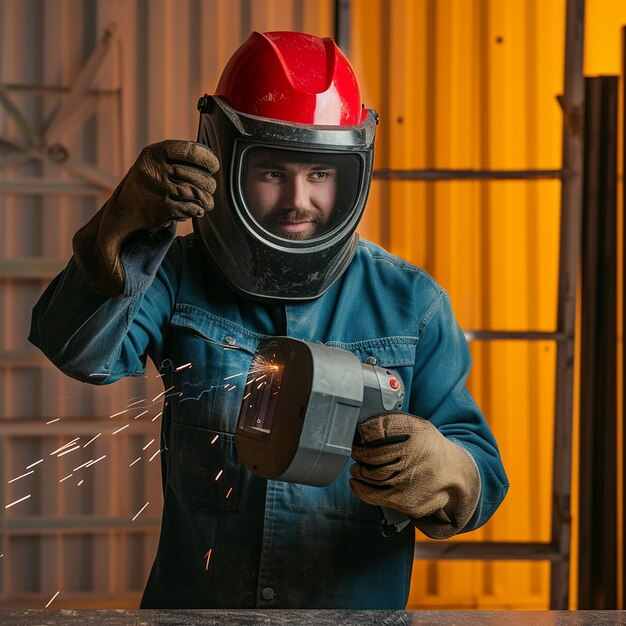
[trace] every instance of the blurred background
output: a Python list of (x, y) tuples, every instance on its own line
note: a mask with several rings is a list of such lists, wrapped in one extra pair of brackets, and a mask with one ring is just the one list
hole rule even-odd
[(159, 411), (132, 412), (132, 403), (163, 391), (152, 367), (140, 378), (99, 389), (62, 376), (27, 342), (31, 308), (48, 283), (70, 258), (72, 234), (98, 210), (145, 145), (167, 138), (196, 138), (198, 97), (213, 91), (225, 62), (252, 31), (296, 30), (337, 39), (360, 77), (363, 102), (380, 113), (374, 181), (360, 233), (428, 271), (448, 290), (471, 347), (475, 365), (469, 384), (498, 439), (511, 482), (509, 495), (493, 519), (482, 529), (455, 539), (435, 543), (418, 534), (409, 608), (480, 608), (485, 609), (620, 608), (624, 606), (622, 363), (624, 33), (626, 2), (613, 0), (0, 0), (0, 511), (0, 607), (71, 608), (136, 607), (156, 550), (160, 522)]

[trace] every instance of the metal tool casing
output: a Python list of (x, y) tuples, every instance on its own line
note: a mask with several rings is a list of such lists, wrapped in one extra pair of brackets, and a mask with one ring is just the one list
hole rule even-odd
[(242, 404), (236, 435), (236, 445), (242, 463), (257, 475), (273, 479), (323, 487), (333, 482), (343, 469), (351, 453), (352, 442), (363, 397), (363, 376), (360, 362), (352, 353), (319, 344), (315, 344), (284, 337), (273, 337), (259, 344), (256, 356), (273, 360), (284, 368), (278, 396), (271, 418), (271, 428), (266, 431), (246, 425), (246, 411), (251, 405), (247, 399)]
[(315, 486), (329, 485), (341, 474), (351, 454), (357, 423), (389, 411), (401, 410), (404, 391), (401, 379), (392, 371), (362, 363), (351, 352), (316, 343), (311, 343), (286, 337), (270, 337), (259, 344), (249, 371), (235, 438), (238, 454), (243, 464), (257, 475), (271, 479)]

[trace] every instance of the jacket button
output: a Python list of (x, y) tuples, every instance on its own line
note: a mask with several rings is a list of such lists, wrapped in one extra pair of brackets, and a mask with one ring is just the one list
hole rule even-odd
[(376, 357), (372, 356), (368, 356), (365, 360), (365, 364), (372, 365), (376, 365), (377, 361)]
[(262, 590), (262, 594), (261, 594), (263, 599), (269, 601), (273, 600), (275, 596), (274, 590), (270, 587), (267, 587)]
[(225, 336), (227, 337), (224, 337), (224, 343), (230, 346), (232, 346), (236, 345), (236, 341), (233, 337), (229, 336)]

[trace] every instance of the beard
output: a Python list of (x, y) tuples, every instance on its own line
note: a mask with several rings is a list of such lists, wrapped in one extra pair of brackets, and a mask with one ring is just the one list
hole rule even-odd
[[(272, 233), (282, 238), (296, 240), (310, 239), (321, 233), (324, 224), (318, 211), (308, 209), (302, 210), (297, 210), (293, 209), (274, 214), (267, 215), (262, 221), (262, 226)], [(298, 232), (290, 232), (282, 229), (282, 225), (297, 224), (303, 222), (308, 223), (306, 228)]]

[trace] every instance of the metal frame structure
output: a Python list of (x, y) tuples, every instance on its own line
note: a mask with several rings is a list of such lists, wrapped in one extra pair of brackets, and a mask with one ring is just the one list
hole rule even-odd
[[(563, 96), (559, 99), (563, 112), (562, 168), (558, 170), (375, 170), (374, 179), (427, 181), (454, 180), (517, 180), (560, 179), (562, 183), (561, 201), (558, 304), (556, 328), (554, 332), (524, 332), (469, 330), (466, 335), (470, 341), (525, 340), (550, 340), (556, 342), (557, 351), (552, 493), (551, 540), (547, 542), (417, 542), (415, 548), (415, 559), (549, 560), (551, 564), (550, 608), (567, 610), (569, 603), (570, 545), (571, 537), (571, 482), (576, 310), (578, 271), (580, 262), (583, 178), (584, 130), (584, 89), (583, 64), (584, 0), (567, 0), (564, 87)], [(336, 34), (340, 47), (347, 52), (349, 47), (350, 0), (336, 0)]]
[[(623, 251), (626, 240), (626, 195), (623, 191), (624, 187), (624, 172), (626, 168), (626, 40), (626, 26), (622, 30), (622, 65), (621, 98), (622, 132), (621, 139), (622, 143), (621, 147), (622, 151), (621, 157), (622, 169), (622, 204), (621, 208), (622, 228), (622, 258), (621, 295), (622, 317), (621, 321), (622, 345), (621, 365), (622, 369), (622, 390), (626, 389), (626, 353), (623, 342), (623, 333), (626, 326), (626, 311), (624, 307), (624, 295), (626, 291), (626, 273), (624, 269), (625, 260)], [(626, 553), (626, 542), (622, 541), (620, 558), (621, 572), (621, 599), (623, 608), (626, 598)], [(624, 400), (622, 391), (621, 421), (622, 419), (621, 449), (626, 451), (626, 431), (623, 427), (624, 419)], [(626, 500), (626, 482), (622, 477), (621, 486), (621, 493), (617, 497), (621, 496), (622, 508)], [(625, 533), (626, 526), (623, 513), (618, 527), (622, 537)]]
[[(113, 131), (118, 133), (120, 152), (122, 148), (121, 113), (121, 88), (97, 89), (93, 87), (97, 74), (111, 55), (116, 40), (115, 25), (107, 27), (101, 39), (71, 83), (65, 86), (38, 84), (0, 84), (0, 108), (20, 134), (20, 140), (0, 135), (0, 143), (11, 150), (0, 161), (0, 172), (33, 161), (40, 162), (44, 177), (0, 178), (0, 194), (6, 196), (72, 196), (95, 197), (113, 192), (120, 179), (85, 160), (72, 156), (67, 146), (53, 138), (62, 136), (68, 138), (99, 112), (103, 104), (114, 105), (120, 126)], [(99, 554), (110, 561), (102, 574), (93, 574), (106, 594), (116, 593), (119, 602), (135, 603), (136, 597), (126, 598), (128, 591), (124, 586), (123, 560), (111, 552), (111, 546), (128, 544), (137, 535), (158, 537), (160, 517), (155, 513), (133, 522), (118, 506), (104, 513), (97, 506), (93, 514), (53, 514), (59, 509), (64, 510), (65, 504), (51, 507), (47, 504), (39, 514), (5, 514), (5, 507), (0, 509), (0, 570), (0, 606), (8, 590), (12, 592), (9, 573), (13, 570), (5, 553), (12, 540), (18, 541), (35, 535), (41, 539), (40, 553), (54, 553), (57, 578), (63, 567), (62, 544), (91, 538), (93, 555)], [(129, 440), (112, 441), (109, 437), (132, 423), (132, 437), (145, 437), (154, 433), (155, 423), (130, 420), (109, 420), (104, 417), (86, 416), (63, 420), (52, 428), (42, 419), (0, 419), (0, 446), (3, 450), (0, 477), (5, 479), (11, 453), (8, 445), (27, 439), (60, 441), (81, 435), (86, 439), (97, 433), (102, 433), (106, 452), (131, 448)], [(49, 281), (66, 265), (68, 259), (23, 257), (0, 260), (0, 282)], [(51, 367), (41, 352), (34, 349), (0, 349), (0, 368), (21, 369)], [(23, 96), (46, 96), (59, 102), (40, 129), (36, 129), (16, 101)], [(65, 593), (65, 601), (74, 606), (89, 603), (90, 593)], [(49, 163), (57, 164), (60, 173), (72, 177), (45, 178), (45, 170)], [(27, 597), (13, 593), (8, 599), (12, 605), (33, 602)], [(0, 480), (0, 499), (6, 503), (7, 480)], [(117, 474), (104, 471), (100, 484), (106, 485)], [(141, 560), (136, 554), (128, 557), (130, 566)], [(120, 499), (127, 496), (127, 489), (122, 485)], [(105, 488), (104, 498), (110, 497), (109, 489)]]
[[(119, 98), (120, 91), (93, 91), (90, 87), (94, 78), (108, 54), (114, 40), (115, 27), (111, 25), (105, 32), (101, 41), (69, 87), (60, 87), (0, 84), (0, 103), (23, 134), (23, 141), (19, 142), (0, 136), (1, 141), (11, 145), (17, 150), (0, 161), (0, 169), (9, 166), (14, 166), (32, 159), (55, 162), (62, 165), (67, 171), (78, 176), (80, 181), (49, 180), (28, 178), (24, 179), (0, 180), (0, 193), (30, 194), (71, 193), (86, 195), (112, 191), (117, 185), (117, 179), (84, 161), (72, 159), (66, 147), (58, 142), (51, 142), (51, 138), (62, 130), (82, 124), (96, 109), (98, 102), (97, 96), (114, 96)], [(58, 93), (63, 99), (61, 106), (47, 119), (42, 130), (36, 131), (10, 97), (10, 91), (36, 93)]]
[[(0, 105), (21, 132), (23, 141), (17, 141), (0, 135), (0, 142), (11, 146), (14, 151), (0, 160), (0, 172), (5, 168), (22, 164), (33, 159), (43, 163), (52, 162), (79, 178), (72, 180), (37, 178), (0, 178), (0, 194), (35, 195), (60, 194), (85, 195), (97, 195), (114, 190), (119, 181), (111, 175), (82, 160), (72, 158), (66, 146), (50, 139), (62, 130), (67, 132), (83, 123), (95, 112), (100, 97), (115, 97), (119, 103), (120, 90), (103, 91), (90, 89), (93, 79), (109, 54), (114, 41), (115, 26), (106, 29), (102, 39), (76, 77), (71, 85), (64, 87), (42, 85), (0, 84)], [(65, 265), (67, 260), (38, 258), (0, 260), (0, 278), (38, 279), (53, 278)], [(36, 131), (12, 98), (12, 93), (45, 94), (56, 94), (63, 102), (45, 122), (42, 130)], [(0, 352), (0, 363), (14, 363), (16, 355)], [(19, 361), (24, 362), (24, 355), (20, 355)]]
[(618, 487), (617, 404), (617, 257), (618, 253), (617, 222), (618, 76), (600, 76), (586, 79), (586, 122), (581, 289), (581, 380), (585, 381), (580, 390), (580, 428), (579, 517), (580, 523), (578, 581), (578, 609), (617, 609), (618, 502), (616, 496)]

